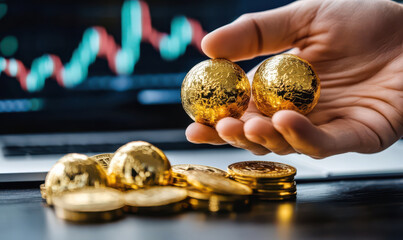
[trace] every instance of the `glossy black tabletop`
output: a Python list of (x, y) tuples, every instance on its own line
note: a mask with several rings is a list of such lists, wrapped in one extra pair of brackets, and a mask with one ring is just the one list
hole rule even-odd
[(166, 240), (197, 239), (240, 239), (244, 240), (263, 239), (403, 239), (403, 179), (369, 179), (361, 180), (306, 183), (298, 183), (298, 200), (289, 202), (267, 202), (255, 204), (250, 211), (240, 213), (222, 214), (208, 214), (197, 212), (185, 212), (179, 215), (159, 217), (129, 215), (122, 219), (111, 223), (82, 225), (69, 223), (57, 218), (51, 208), (46, 207), (40, 196), (39, 188), (23, 189), (12, 189), (3, 187), (0, 191), (0, 240), (37, 239), (105, 239), (112, 240), (135, 239), (162, 239)]

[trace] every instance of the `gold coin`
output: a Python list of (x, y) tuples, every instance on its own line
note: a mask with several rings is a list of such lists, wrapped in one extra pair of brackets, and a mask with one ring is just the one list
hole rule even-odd
[(125, 195), (125, 201), (129, 211), (136, 213), (154, 214), (158, 214), (175, 213), (180, 211), (184, 208), (185, 204), (184, 200), (187, 199), (187, 190), (183, 188), (174, 187), (170, 186), (157, 186), (145, 189), (135, 190), (128, 191)]
[(208, 166), (193, 164), (179, 164), (177, 165), (173, 165), (172, 168), (172, 174), (178, 178), (182, 178), (186, 179), (186, 175), (190, 174), (190, 171), (199, 171), (211, 174), (219, 175), (220, 176), (227, 177), (228, 173), (220, 169)]
[(319, 100), (320, 92), (320, 80), (310, 63), (292, 54), (280, 54), (266, 60), (260, 65), (255, 74), (252, 85), (252, 92), (253, 98), (259, 111), (270, 117), (277, 111), (286, 109), (298, 111), (303, 114), (309, 113), (315, 106)]
[(46, 188), (45, 184), (41, 184), (40, 186), (40, 190), (41, 196), (43, 199), (46, 199)]
[(194, 121), (211, 126), (214, 126), (221, 118), (229, 117), (240, 118), (247, 108), (251, 93), (249, 81), (244, 71), (236, 64), (224, 59), (211, 59), (202, 62), (193, 67), (186, 76), (182, 84), (181, 95), (183, 107), (185, 111)]
[(111, 188), (84, 188), (82, 189), (76, 190), (59, 194), (53, 197), (56, 215), (60, 218), (71, 221), (82, 222), (92, 222), (109, 221), (123, 216), (124, 201), (121, 192)]
[(45, 185), (46, 199), (48, 204), (52, 205), (52, 196), (59, 193), (91, 186), (103, 188), (108, 186), (108, 179), (105, 171), (102, 166), (95, 161), (82, 154), (72, 153), (74, 154), (68, 154), (61, 158), (51, 169), (46, 176)]
[(167, 185), (171, 183), (171, 166), (169, 161), (163, 152), (152, 144), (142, 141), (135, 141), (126, 144), (118, 149), (111, 160), (108, 170), (108, 175), (111, 186), (123, 189), (136, 189), (149, 186), (158, 185)]
[(249, 195), (227, 195), (217, 194), (209, 192), (204, 192), (199, 190), (195, 188), (188, 188), (188, 196), (191, 198), (202, 200), (208, 200), (213, 199), (217, 201), (224, 202), (229, 202), (240, 201), (248, 199)]
[(156, 187), (145, 188), (147, 189), (132, 190), (125, 193), (125, 199), (126, 205), (137, 207), (150, 207), (161, 206), (182, 201), (186, 199), (188, 195), (187, 190), (183, 188), (181, 188), (170, 186), (154, 186)]
[(89, 157), (93, 159), (96, 161), (107, 171), (107, 170), (109, 166), (110, 161), (112, 158), (114, 154), (112, 153), (102, 153), (104, 154), (100, 154)]
[(190, 184), (196, 188), (201, 190), (215, 193), (219, 194), (238, 195), (249, 195), (252, 193), (252, 189), (245, 185), (232, 180), (225, 177), (214, 175), (198, 171), (192, 171), (190, 175), (187, 176), (187, 179)]
[(296, 187), (296, 183), (295, 181), (291, 182), (283, 182), (259, 183), (252, 183), (235, 179), (235, 181), (237, 181), (246, 185), (247, 185), (253, 189), (259, 189), (278, 190), (284, 190), (291, 189)]
[(252, 177), (247, 177), (236, 175), (231, 175), (230, 178), (240, 182), (245, 181), (243, 182), (248, 182), (248, 184), (264, 184), (269, 183), (288, 182), (293, 182), (294, 180), (294, 176), (296, 175), (289, 176), (291, 177), (277, 178), (268, 178), (258, 177), (260, 178)]
[(228, 171), (230, 175), (236, 177), (241, 176), (239, 177), (258, 178), (284, 178), (294, 176), (296, 173), (296, 169), (289, 165), (281, 163), (276, 162), (262, 161), (247, 161), (243, 162), (239, 162), (232, 164), (228, 166)]

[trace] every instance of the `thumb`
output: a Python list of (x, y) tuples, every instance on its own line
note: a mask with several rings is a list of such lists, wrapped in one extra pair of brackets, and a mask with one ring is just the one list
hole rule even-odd
[(277, 9), (243, 15), (233, 22), (214, 31), (205, 36), (202, 41), (202, 48), (205, 54), (212, 58), (226, 58), (235, 61), (253, 58), (260, 55), (265, 55), (283, 51), (296, 45), (299, 40), (304, 38), (308, 33), (309, 26), (315, 16), (321, 1), (298, 1), (288, 5)]

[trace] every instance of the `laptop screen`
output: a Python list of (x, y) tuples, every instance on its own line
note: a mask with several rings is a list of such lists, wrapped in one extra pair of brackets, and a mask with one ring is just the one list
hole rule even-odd
[[(180, 98), (180, 87), (187, 71), (197, 63), (208, 58), (200, 50), (201, 39), (206, 33), (234, 20), (243, 13), (265, 10), (287, 4), (292, 1), (207, 0), (203, 1), (175, 0), (156, 0), (146, 1), (128, 0), (124, 1), (112, 0), (12, 0), (0, 2), (0, 134), (29, 133), (101, 131), (148, 129), (174, 129), (186, 127), (191, 121), (182, 108)], [(258, 63), (262, 58), (239, 63), (246, 71)]]

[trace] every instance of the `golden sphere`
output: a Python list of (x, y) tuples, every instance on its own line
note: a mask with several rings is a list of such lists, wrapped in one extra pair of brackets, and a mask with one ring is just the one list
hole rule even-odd
[(228, 117), (240, 118), (247, 108), (251, 93), (249, 81), (244, 71), (236, 64), (225, 59), (211, 59), (199, 63), (190, 70), (186, 76), (182, 84), (181, 95), (183, 108), (186, 112), (194, 121), (211, 126), (215, 126), (218, 121), (223, 118)]
[(112, 158), (107, 172), (111, 186), (122, 189), (136, 189), (148, 186), (159, 185), (166, 185), (171, 183), (171, 166), (169, 161), (165, 155), (160, 149), (149, 143), (142, 141), (134, 141), (124, 145), (117, 150)]
[(90, 186), (93, 187), (108, 187), (108, 179), (105, 171), (102, 166), (95, 161), (82, 154), (72, 153), (73, 154), (68, 154), (63, 157), (51, 168), (46, 177), (45, 183), (46, 199), (48, 204), (52, 205), (52, 196), (67, 191), (79, 189)]
[(320, 94), (320, 79), (314, 71), (312, 66), (306, 61), (292, 54), (280, 54), (266, 60), (260, 65), (255, 74), (252, 85), (252, 94), (257, 107), (262, 113), (270, 117), (276, 112), (280, 110), (294, 110), (306, 115), (314, 108), (318, 101)]

